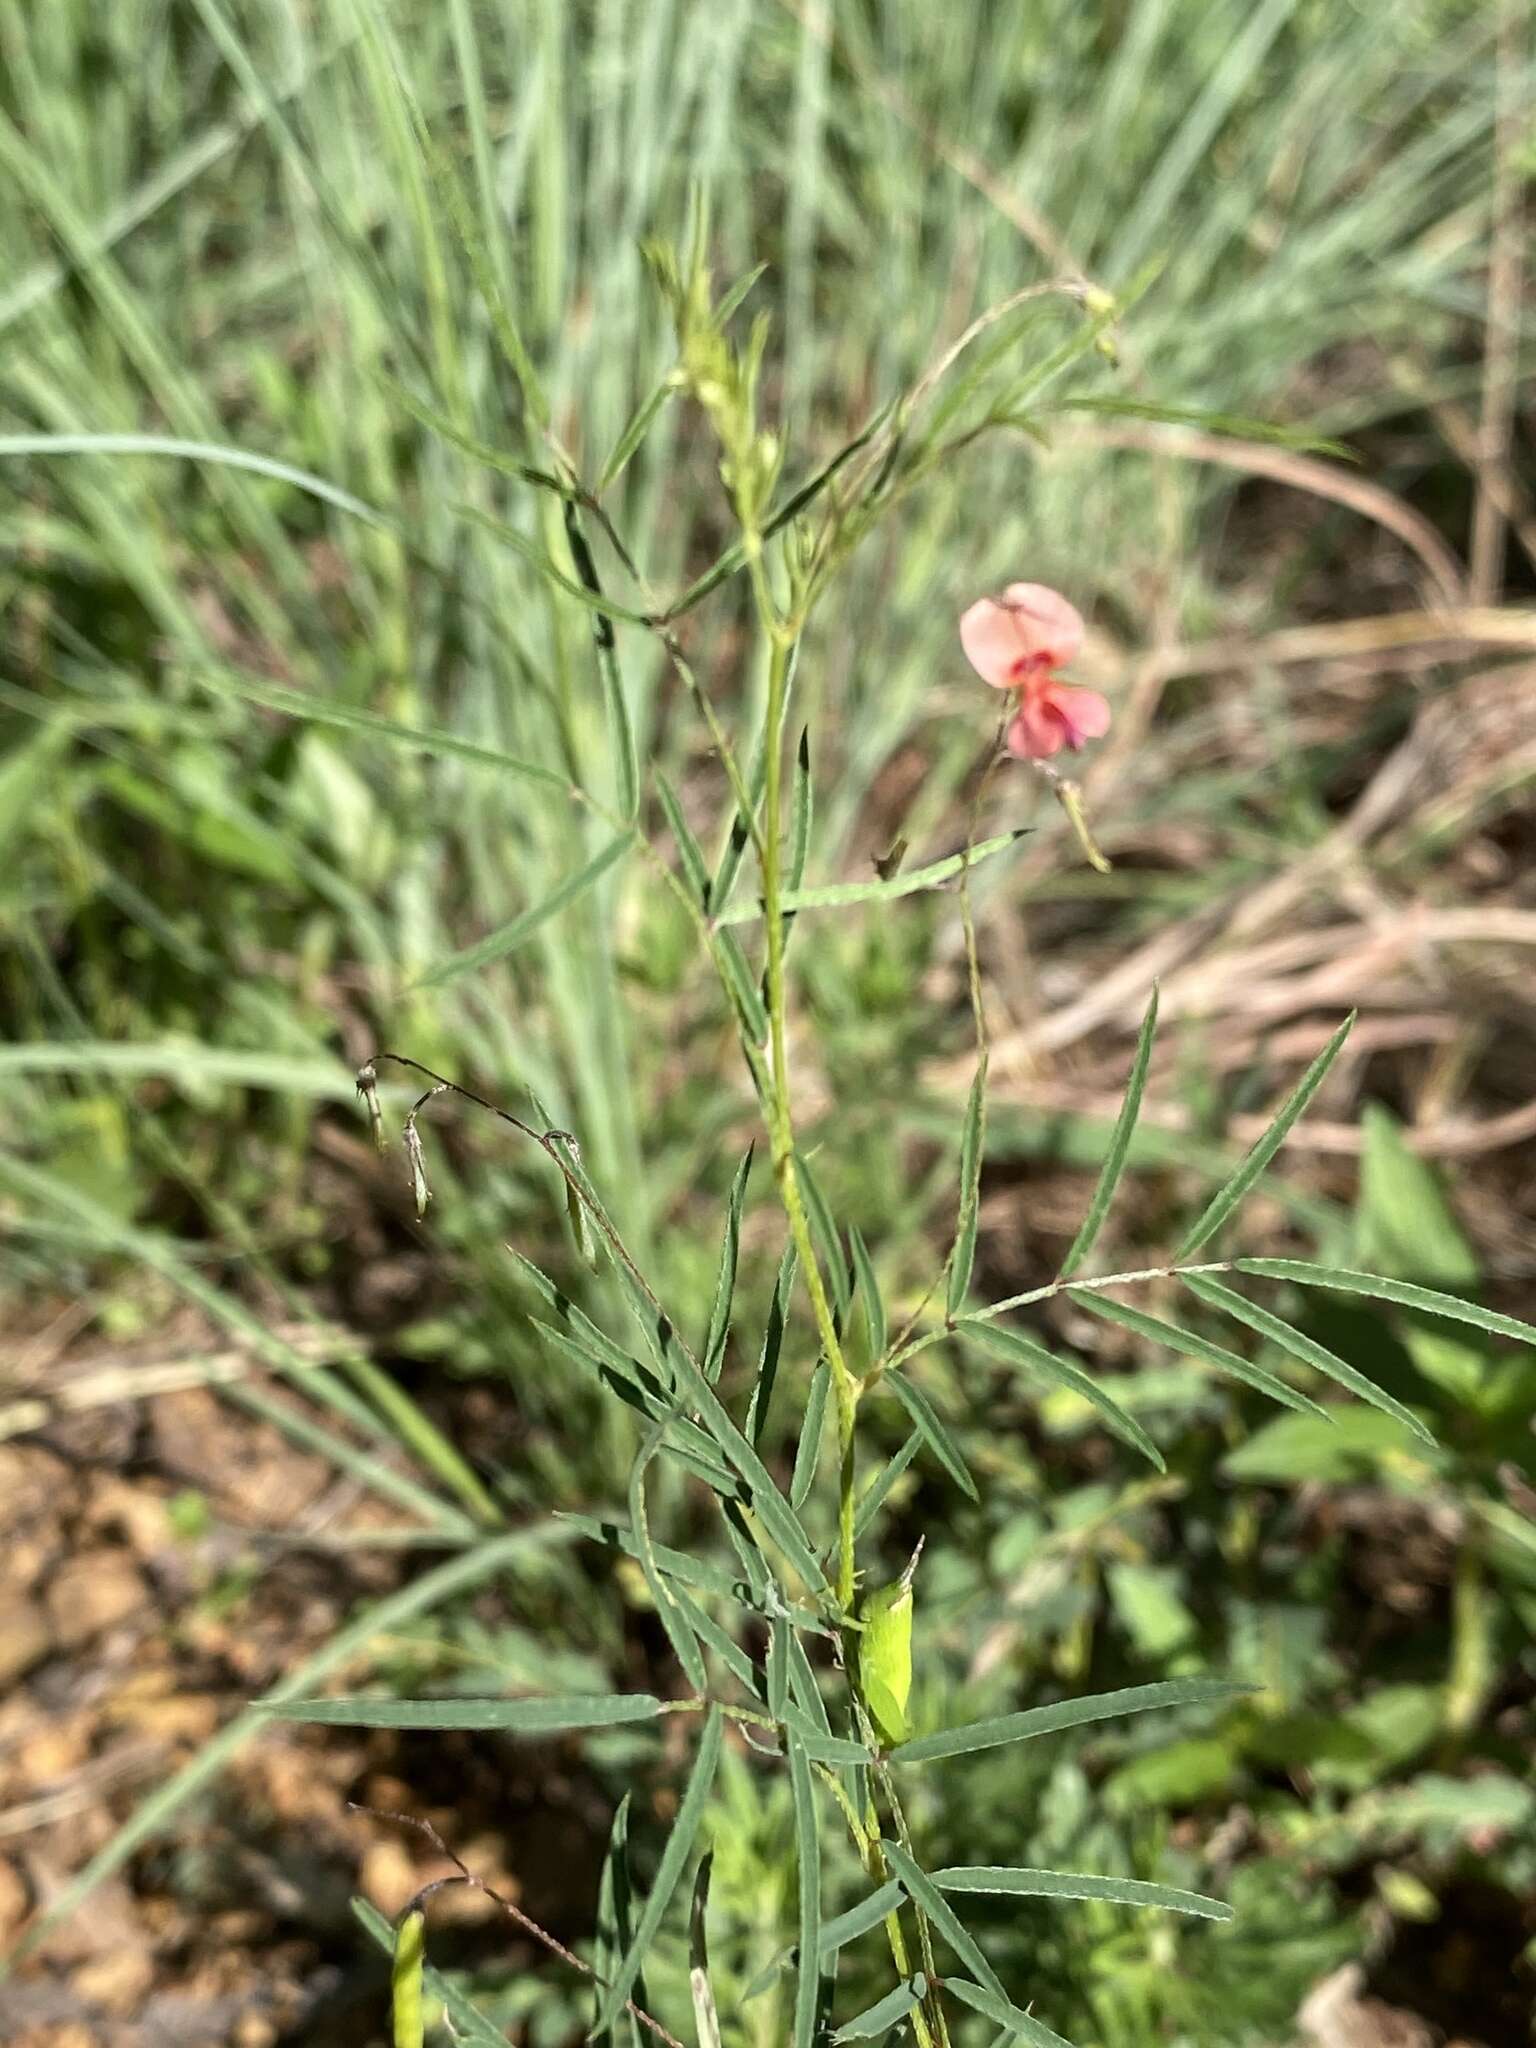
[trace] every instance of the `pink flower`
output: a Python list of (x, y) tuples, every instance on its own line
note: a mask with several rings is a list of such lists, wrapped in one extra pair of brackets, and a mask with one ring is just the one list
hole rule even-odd
[(1058, 682), (1054, 670), (1072, 660), (1081, 646), (1084, 625), (1078, 611), (1056, 591), (1040, 584), (1016, 583), (1008, 586), (1000, 599), (980, 599), (965, 611), (958, 625), (963, 649), (974, 670), (992, 687), (1018, 691), (1018, 708), (1007, 727), (1005, 743), (1011, 753), (1025, 759), (1048, 759), (1065, 747), (1075, 749), (1107, 732), (1111, 714), (1108, 701), (1098, 692)]

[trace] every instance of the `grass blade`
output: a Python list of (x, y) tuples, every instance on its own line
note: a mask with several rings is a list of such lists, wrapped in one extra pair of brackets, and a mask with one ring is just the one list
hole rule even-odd
[(1212, 1238), (1257, 1181), (1317, 1091), (1354, 1025), (1355, 1013), (1351, 1012), (1308, 1068), (1278, 1113), (1228, 1181), (1220, 1188), (1177, 1247), (1176, 1261), (1185, 1261)]
[[(797, 1266), (796, 1249), (791, 1241), (782, 1255), (768, 1311), (756, 1377), (750, 1398), (746, 1423), (746, 1433), (754, 1445), (759, 1445), (769, 1416)], [(802, 1446), (805, 1432), (811, 1427), (811, 1403), (808, 1404), (802, 1427)], [(801, 1505), (792, 1483), (790, 1499), (796, 1510)], [(823, 1389), (822, 1402), (824, 1409), (825, 1393)], [(812, 1397), (815, 1393), (813, 1374)]]
[(944, 1988), (977, 2011), (1007, 2029), (1009, 2036), (1030, 2043), (1032, 2048), (1072, 2048), (1072, 2044), (1008, 2000), (1001, 1992), (971, 1983), (963, 1979), (952, 1977), (944, 1980)]
[(705, 1717), (694, 1765), (654, 1880), (631, 1941), (603, 1995), (592, 2031), (597, 2035), (609, 2027), (631, 1992), (645, 1956), (652, 1944), (696, 1838), (711, 1791), (720, 1753), (723, 1722), (720, 1707), (713, 1705)]
[(907, 2017), (927, 1994), (927, 1981), (920, 1972), (902, 1984), (846, 2023), (830, 2036), (833, 2044), (881, 2038)]
[(1155, 985), (1143, 1021), (1128, 1083), (1106, 1155), (1081, 1226), (1059, 1269), (1059, 1277), (1065, 1278), (1075, 1271), (1090, 1250), (1109, 1213), (1125, 1166), (1144, 1093), (1157, 1024), (1159, 993)]
[(970, 1284), (976, 1248), (979, 1216), (980, 1177), (984, 1144), (986, 1106), (987, 1060), (983, 1051), (972, 1082), (961, 1135), (960, 1156), (961, 1193), (956, 1236), (950, 1260), (947, 1293), (948, 1315), (955, 1316), (964, 1302)]
[(890, 1752), (890, 1762), (917, 1763), (966, 1754), (1130, 1714), (1176, 1707), (1226, 1702), (1254, 1689), (1245, 1684), (1222, 1680), (1193, 1678), (1156, 1682), (1107, 1693), (1090, 1695), (938, 1732), (903, 1743)]
[(727, 1219), (709, 1325), (702, 1357), (703, 1369), (711, 1380), (718, 1380), (723, 1363), (728, 1339), (739, 1257), (742, 1211), (755, 1148), (749, 1147), (734, 1177), (728, 1200)]
[(887, 1348), (888, 1332), (886, 1312), (877, 1279), (866, 1243), (857, 1226), (850, 1226), (849, 1243), (857, 1294), (863, 1305), (870, 1360), (881, 1358)]
[(1536, 1327), (1452, 1294), (1379, 1276), (1282, 1259), (1245, 1258), (1235, 1261), (1236, 1269), (1243, 1273), (1364, 1296), (1450, 1320), (1463, 1322), (1491, 1334), (1500, 1335), (1522, 1344), (1536, 1346)]
[(813, 1484), (823, 1440), (825, 1414), (830, 1391), (830, 1367), (824, 1358), (818, 1362), (811, 1379), (791, 1480), (790, 1503), (798, 1512), (808, 1497)]
[(792, 1732), (788, 1747), (797, 1854), (799, 1957), (794, 2014), (793, 2048), (814, 2048), (820, 1989), (821, 1880), (818, 1823), (810, 1761), (804, 1743)]
[(1326, 1415), (1326, 1409), (1261, 1367), (1255, 1365), (1201, 1335), (1166, 1322), (1104, 1295), (1098, 1289), (1068, 1288), (1069, 1296), (1078, 1306), (1163, 1347), (1203, 1361), (1255, 1388), (1280, 1404), (1298, 1411)]
[(925, 1395), (904, 1373), (886, 1373), (883, 1382), (906, 1409), (915, 1429), (946, 1471), (966, 1495), (974, 1501), (979, 1498), (975, 1484), (966, 1466), (960, 1449)]
[(824, 1956), (834, 1952), (877, 1926), (900, 1907), (905, 1894), (899, 1880), (891, 1879), (854, 1906), (821, 1927), (818, 1942), (819, 1953)]
[(915, 1905), (927, 1916), (953, 1950), (980, 1981), (1002, 1994), (1002, 1986), (980, 1948), (928, 1875), (900, 1843), (885, 1841), (881, 1846), (886, 1861)]
[(513, 1699), (483, 1698), (404, 1699), (389, 1697), (351, 1696), (272, 1706), (264, 1710), (273, 1718), (323, 1725), (425, 1730), (488, 1730), (533, 1736), (620, 1725), (657, 1718), (663, 1710), (663, 1702), (652, 1695), (628, 1694)]
[(710, 1981), (707, 1944), (707, 1908), (714, 1851), (710, 1850), (701, 1858), (695, 1878), (689, 1917), (689, 1978), (698, 2048), (721, 2048), (721, 2035), (717, 2008)]
[[(887, 880), (837, 883), (787, 891), (781, 900), (786, 912), (886, 902), (941, 886), (968, 866), (973, 867), (1015, 845), (1029, 830), (1024, 828), (979, 843), (969, 851), (949, 856), (925, 867), (896, 875)], [(747, 922), (761, 915), (759, 903), (745, 902), (724, 909), (718, 921), (723, 925)]]
[(1183, 1275), (1183, 1284), (1209, 1306), (1217, 1308), (1270, 1340), (1296, 1358), (1355, 1393), (1362, 1400), (1394, 1418), (1423, 1443), (1434, 1445), (1435, 1437), (1413, 1412), (1323, 1345), (1279, 1317), (1206, 1275)]
[(551, 893), (469, 947), (450, 956), (424, 974), (415, 985), (418, 990), (438, 986), (497, 961), (524, 943), (545, 923), (593, 885), (611, 866), (634, 847), (634, 835), (627, 831), (617, 835), (583, 867), (565, 879)]
[[(631, 1794), (626, 1791), (616, 1810), (605, 1855), (599, 1892), (593, 1956), (595, 1974), (599, 1984), (607, 1981), (631, 1941), (633, 1930), (633, 1888), (628, 1853), (628, 1837)], [(638, 2043), (638, 2025), (629, 2014), (624, 2032), (632, 2048)], [(646, 2000), (643, 1976), (636, 1980), (635, 2001), (644, 2007)], [(618, 2035), (611, 2030), (606, 2037), (607, 2048), (614, 2048)]]
[(1012, 1364), (1019, 1365), (1079, 1394), (1102, 1415), (1112, 1431), (1161, 1471), (1166, 1469), (1162, 1454), (1142, 1427), (1080, 1367), (1063, 1359), (1026, 1334), (990, 1323), (959, 1319), (955, 1325), (956, 1333), (976, 1340)]
[(1209, 1897), (1178, 1888), (1134, 1880), (1023, 1868), (980, 1866), (958, 1866), (933, 1873), (933, 1882), (942, 1892), (1097, 1900), (1134, 1906), (1155, 1907), (1217, 1921), (1229, 1921), (1234, 1917), (1232, 1907)]

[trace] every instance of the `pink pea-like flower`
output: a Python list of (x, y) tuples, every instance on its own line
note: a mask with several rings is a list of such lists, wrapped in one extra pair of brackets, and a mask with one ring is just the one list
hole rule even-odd
[(1009, 585), (999, 599), (981, 599), (967, 609), (958, 623), (963, 650), (974, 669), (991, 687), (1018, 691), (1018, 707), (1004, 735), (1008, 751), (1023, 759), (1048, 759), (1066, 747), (1076, 749), (1107, 732), (1111, 714), (1109, 703), (1099, 692), (1059, 682), (1054, 671), (1072, 660), (1082, 644), (1082, 617), (1068, 600), (1047, 586), (1022, 582)]

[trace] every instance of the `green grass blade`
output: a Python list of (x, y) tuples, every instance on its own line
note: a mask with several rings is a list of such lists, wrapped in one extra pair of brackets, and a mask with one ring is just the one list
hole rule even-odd
[(810, 1760), (802, 1739), (790, 1733), (788, 1751), (797, 1856), (799, 1957), (794, 2014), (793, 2048), (814, 2048), (820, 1988), (821, 1880), (818, 1822)]
[(689, 1913), (689, 1982), (696, 2029), (697, 2048), (722, 2048), (718, 2012), (710, 1977), (707, 1941), (707, 1910), (714, 1851), (708, 1849), (701, 1859), (696, 1873)]
[(710, 878), (701, 847), (688, 824), (679, 801), (665, 775), (658, 769), (653, 772), (654, 786), (679, 854), (690, 892), (701, 908), (707, 912), (710, 902)]
[[(607, 1843), (599, 1891), (593, 1953), (594, 1976), (599, 1987), (608, 1981), (633, 1936), (633, 1887), (628, 1850), (631, 1793), (625, 1792), (616, 1810)], [(635, 2048), (639, 2038), (638, 2023), (627, 2012), (602, 2039), (606, 2048), (615, 2048), (621, 2036)], [(643, 1975), (636, 1980), (635, 2001), (644, 2008), (646, 2001)], [(498, 2030), (498, 2043), (505, 2048), (505, 2035)]]
[(1280, 1404), (1298, 1411), (1326, 1415), (1325, 1408), (1275, 1376), (1201, 1335), (1158, 1319), (1109, 1297), (1097, 1289), (1069, 1288), (1068, 1293), (1076, 1305), (1169, 1350), (1203, 1361), (1255, 1388)]
[(1219, 1189), (1176, 1249), (1176, 1261), (1186, 1261), (1212, 1238), (1258, 1180), (1292, 1128), (1307, 1107), (1344, 1044), (1356, 1018), (1352, 1011), (1308, 1068), (1278, 1113), (1228, 1181)]
[(710, 1795), (720, 1755), (723, 1721), (719, 1705), (712, 1705), (705, 1717), (692, 1772), (632, 1939), (602, 1997), (592, 2031), (598, 2035), (610, 2026), (630, 1993), (643, 1962), (652, 1945), (696, 1839)]
[(903, 1743), (889, 1753), (892, 1763), (918, 1763), (967, 1754), (1129, 1714), (1185, 1706), (1224, 1703), (1254, 1689), (1249, 1685), (1222, 1680), (1193, 1678), (1156, 1682), (1112, 1692), (1081, 1697), (941, 1731)]
[(1241, 1258), (1234, 1262), (1238, 1272), (1363, 1296), (1446, 1319), (1466, 1323), (1490, 1334), (1503, 1336), (1522, 1344), (1536, 1347), (1536, 1327), (1452, 1294), (1380, 1276), (1283, 1259)]
[(1143, 1020), (1129, 1080), (1104, 1161), (1082, 1223), (1058, 1271), (1062, 1279), (1074, 1272), (1090, 1251), (1109, 1213), (1124, 1170), (1144, 1093), (1157, 1025), (1159, 993), (1155, 985)]
[(887, 1864), (914, 1903), (930, 1920), (955, 1953), (980, 1981), (1002, 1994), (1002, 1987), (981, 1949), (928, 1875), (899, 1842), (883, 1841), (881, 1847)]
[(927, 1994), (927, 1981), (920, 1972), (911, 1979), (898, 1986), (874, 2004), (846, 2022), (831, 2035), (831, 2043), (837, 2044), (881, 2038), (906, 2018)]
[(655, 1719), (664, 1711), (661, 1699), (640, 1693), (583, 1697), (407, 1699), (361, 1696), (326, 1699), (266, 1708), (272, 1718), (331, 1726), (385, 1728), (433, 1731), (482, 1730), (540, 1737), (556, 1733), (615, 1726)]
[(882, 1382), (906, 1410), (917, 1432), (949, 1475), (967, 1496), (974, 1501), (979, 1498), (975, 1484), (964, 1461), (961, 1450), (923, 1392), (903, 1372), (885, 1373)]
[(823, 1957), (836, 1951), (879, 1925), (900, 1906), (905, 1895), (899, 1880), (891, 1879), (847, 1911), (822, 1925), (818, 1940), (818, 1950)]
[[(1023, 828), (979, 843), (968, 852), (949, 856), (922, 868), (900, 873), (886, 880), (838, 883), (786, 891), (782, 899), (783, 909), (792, 912), (887, 902), (938, 887), (961, 873), (968, 865), (973, 868), (1016, 845), (1029, 828)], [(723, 926), (753, 920), (762, 914), (756, 902), (732, 905), (723, 911), (718, 920)]]
[[(745, 1432), (754, 1445), (759, 1445), (769, 1417), (798, 1262), (795, 1247), (791, 1241), (782, 1255), (769, 1305), (756, 1377), (750, 1397)], [(811, 1411), (815, 1394), (814, 1378), (802, 1427), (801, 1446), (812, 1423)], [(797, 1512), (801, 1503), (792, 1484), (790, 1500)], [(798, 1473), (799, 1450), (797, 1446), (796, 1468)], [(823, 1388), (821, 1399), (824, 1410), (825, 1392)]]
[(701, 1361), (705, 1372), (711, 1380), (718, 1380), (723, 1363), (729, 1335), (740, 1248), (742, 1211), (755, 1148), (749, 1147), (734, 1177), (728, 1200), (726, 1226), (722, 1246), (710, 1319)]
[(1209, 1306), (1220, 1310), (1273, 1342), (1294, 1357), (1355, 1393), (1359, 1398), (1394, 1418), (1419, 1440), (1433, 1446), (1436, 1438), (1412, 1411), (1313, 1338), (1207, 1275), (1182, 1275), (1183, 1284)]
[(1072, 2048), (1072, 2044), (1008, 2000), (1000, 1991), (955, 1977), (944, 1979), (944, 1989), (972, 2008), (1006, 2029), (1010, 2040), (1018, 2039), (1030, 2044), (1030, 2048)]
[(856, 1225), (849, 1229), (849, 1245), (857, 1295), (863, 1306), (870, 1360), (884, 1356), (888, 1341), (888, 1327), (885, 1307), (871, 1258), (863, 1236)]
[(830, 1367), (824, 1358), (819, 1361), (812, 1375), (792, 1473), (790, 1503), (797, 1511), (804, 1505), (813, 1485), (823, 1440), (825, 1416), (830, 1390)]
[(910, 1464), (923, 1443), (922, 1432), (915, 1428), (860, 1498), (855, 1521), (855, 1538), (862, 1538), (875, 1518), (892, 1488)]
[(248, 472), (286, 484), (371, 525), (393, 530), (397, 524), (390, 516), (326, 480), (274, 458), (223, 445), (181, 437), (133, 433), (26, 433), (0, 435), (0, 457), (31, 455), (85, 455), (162, 457)]
[(1128, 1905), (1153, 1907), (1217, 1921), (1229, 1921), (1234, 1917), (1232, 1906), (1198, 1893), (1154, 1883), (1092, 1875), (1023, 1868), (984, 1866), (957, 1866), (933, 1873), (933, 1882), (942, 1892), (1097, 1900)]
[(984, 1146), (988, 1062), (983, 1052), (973, 1078), (962, 1128), (959, 1164), (961, 1191), (956, 1237), (950, 1259), (947, 1289), (947, 1309), (951, 1318), (959, 1312), (968, 1291), (974, 1264), (979, 1220), (980, 1179)]
[(989, 1323), (960, 1318), (954, 1326), (957, 1335), (976, 1340), (1009, 1363), (1034, 1372), (1080, 1395), (1102, 1415), (1112, 1431), (1161, 1471), (1166, 1469), (1164, 1458), (1144, 1429), (1081, 1367), (1066, 1360), (1022, 1332)]
[(626, 831), (615, 836), (596, 856), (558, 885), (548, 895), (472, 945), (434, 965), (415, 983), (418, 990), (439, 986), (498, 961), (531, 938), (539, 928), (589, 889), (611, 866), (635, 846), (634, 834)]

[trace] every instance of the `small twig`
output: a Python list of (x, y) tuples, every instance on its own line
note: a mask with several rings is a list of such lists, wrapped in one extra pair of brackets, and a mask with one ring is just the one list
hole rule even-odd
[[(438, 1854), (454, 1865), (457, 1875), (429, 1881), (413, 1897), (403, 1911), (410, 1913), (447, 1885), (468, 1884), (492, 1900), (521, 1930), (577, 1972), (589, 1978), (601, 1989), (609, 1988), (590, 1966), (513, 1902), (469, 1869), (460, 1856), (447, 1844), (431, 1822), (411, 1815), (348, 1801), (349, 1810), (411, 1829), (423, 1836)], [(624, 2009), (668, 2048), (684, 2048), (684, 2044), (659, 2021), (627, 1997), (623, 2001)]]

